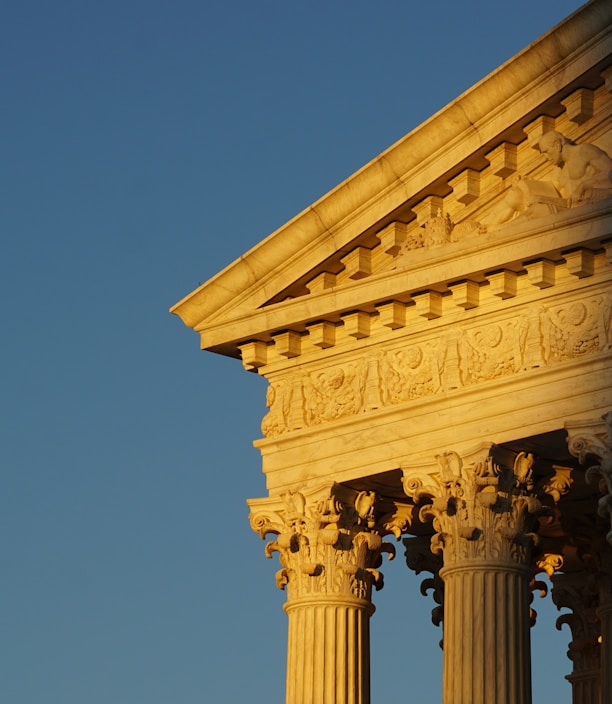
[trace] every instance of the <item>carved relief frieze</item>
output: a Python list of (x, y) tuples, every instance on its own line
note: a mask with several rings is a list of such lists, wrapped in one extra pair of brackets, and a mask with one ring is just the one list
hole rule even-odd
[(528, 325), (527, 319), (520, 317), (497, 324), (491, 324), (465, 330), (462, 335), (459, 343), (461, 362), (461, 375), (464, 386), (516, 373), (523, 368)]
[(542, 308), (541, 319), (544, 358), (547, 363), (562, 361), (604, 349), (611, 344), (610, 332), (612, 319), (612, 297), (608, 295), (591, 298), (586, 300), (569, 302), (558, 306)]
[(304, 426), (303, 417), (303, 396), (301, 378), (296, 375), (289, 375), (288, 377), (271, 382), (266, 393), (266, 404), (269, 410), (262, 420), (261, 428), (264, 435), (270, 437), (278, 436), (284, 433)]
[(436, 341), (424, 351), (423, 346), (414, 344), (381, 355), (379, 372), (381, 381), (382, 397), (386, 405), (391, 405), (430, 395), (442, 389), (442, 378), (446, 350), (441, 341)]
[(307, 425), (316, 425), (326, 422), (357, 414), (362, 410), (364, 401), (365, 380), (368, 369), (364, 361), (360, 361), (343, 365), (337, 365), (326, 369), (304, 374), (302, 380), (305, 402), (305, 420)]
[(602, 351), (612, 346), (612, 294), (575, 298), (553, 306), (538, 305), (519, 315), (484, 324), (456, 327), (436, 337), (411, 338), (406, 344), (368, 352), (361, 357), (344, 363), (293, 372), (271, 380), (266, 401), (269, 409), (260, 426), (265, 437), (277, 437), (288, 432), (353, 417), (362, 413), (430, 397), (440, 392), (469, 387), (520, 373), (530, 369), (559, 363)]

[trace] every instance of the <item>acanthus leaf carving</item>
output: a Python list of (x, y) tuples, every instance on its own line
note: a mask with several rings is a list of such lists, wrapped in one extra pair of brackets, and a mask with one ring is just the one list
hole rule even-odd
[(466, 561), (492, 561), (519, 565), (528, 570), (532, 553), (540, 542), (536, 532), (538, 520), (546, 511), (533, 492), (532, 472), (533, 456), (526, 453), (515, 454), (512, 467), (498, 459), (496, 447), (488, 443), (472, 454), (466, 462), (455, 452), (445, 452), (437, 456), (438, 472), (425, 472), (419, 469), (403, 468), (405, 493), (420, 506), (419, 517), (424, 521), (431, 519), (435, 533), (431, 540), (431, 552), (443, 554), (445, 567), (462, 564)]
[(248, 501), (251, 507), (250, 521), (253, 528), (263, 538), (271, 534), (277, 537), (266, 545), (265, 553), (268, 558), (278, 552), (282, 569), (276, 573), (276, 582), (280, 589), (287, 588), (290, 599), (316, 594), (333, 594), (370, 600), (372, 587), (379, 590), (383, 585), (383, 576), (379, 569), (384, 553), (391, 560), (396, 552), (394, 546), (384, 541), (382, 537), (390, 532), (389, 524), (396, 528), (408, 518), (393, 517), (386, 500), (380, 500), (373, 491), (356, 491), (337, 483), (307, 494), (297, 491), (288, 491), (275, 498)]
[(406, 565), (418, 575), (424, 571), (430, 572), (432, 576), (423, 580), (420, 587), (421, 592), (425, 597), (430, 589), (436, 606), (432, 610), (432, 622), (438, 627), (443, 620), (444, 610), (444, 584), (439, 573), (443, 563), (441, 556), (433, 553), (430, 547), (430, 539), (426, 536), (404, 538)]
[(600, 664), (600, 622), (597, 614), (598, 600), (597, 589), (594, 589), (587, 573), (583, 572), (555, 574), (552, 578), (553, 585), (552, 598), (559, 611), (564, 608), (571, 609), (570, 613), (561, 614), (556, 620), (556, 628), (560, 631), (563, 625), (568, 625), (571, 631), (572, 639), (569, 645), (567, 655), (574, 665), (574, 674), (592, 670), (598, 672)]

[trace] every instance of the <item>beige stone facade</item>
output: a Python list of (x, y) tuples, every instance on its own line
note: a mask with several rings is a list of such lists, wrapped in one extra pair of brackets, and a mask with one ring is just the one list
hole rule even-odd
[[(443, 704), (530, 704), (530, 590), (538, 586), (538, 572), (551, 576), (555, 604), (569, 608), (571, 681), (574, 704), (612, 703), (612, 288), (612, 5), (594, 0), (494, 72), (171, 309), (199, 334), (202, 348), (240, 359), (245, 368), (268, 379), (267, 409), (258, 445), (269, 496), (249, 500), (251, 525), (263, 538), (272, 537), (265, 552), (279, 555), (278, 587), (286, 590), (288, 623), (287, 704), (367, 704), (369, 700), (369, 619), (372, 612), (372, 591), (382, 587), (381, 558), (395, 549), (385, 538), (404, 539), (408, 568), (431, 571), (444, 635)], [(473, 643), (469, 652), (460, 646), (467, 637)]]

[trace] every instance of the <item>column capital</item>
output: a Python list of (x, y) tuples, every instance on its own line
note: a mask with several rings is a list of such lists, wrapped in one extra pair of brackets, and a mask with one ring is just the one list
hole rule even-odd
[(423, 580), (420, 587), (421, 593), (425, 596), (428, 590), (432, 590), (432, 595), (436, 605), (432, 610), (432, 621), (434, 625), (438, 626), (443, 622), (444, 606), (444, 583), (439, 573), (443, 563), (441, 556), (432, 552), (430, 548), (430, 540), (428, 536), (417, 536), (404, 539), (406, 565), (418, 575), (423, 571), (430, 572), (432, 576)]
[(600, 646), (599, 642), (600, 628), (599, 619), (597, 615), (598, 599), (597, 588), (593, 585), (591, 577), (587, 571), (568, 573), (560, 573), (553, 575), (552, 580), (553, 585), (552, 598), (558, 609), (567, 608), (572, 612), (560, 615), (556, 622), (556, 626), (559, 631), (564, 624), (568, 625), (572, 633), (572, 637), (567, 654), (569, 659), (573, 661), (575, 673), (593, 669), (599, 670)]
[(431, 541), (432, 552), (444, 554), (444, 570), (468, 566), (472, 569), (479, 564), (490, 566), (513, 567), (530, 571), (532, 548), (538, 541), (535, 531), (538, 519), (545, 511), (533, 490), (532, 471), (533, 458), (531, 454), (510, 452), (491, 443), (486, 443), (462, 456), (452, 450), (436, 455), (436, 466), (424, 467), (403, 467), (405, 493), (420, 506), (419, 515), (421, 520), (433, 519), (434, 535)]
[(395, 554), (395, 546), (382, 540), (384, 535), (392, 533), (399, 537), (409, 517), (411, 506), (398, 506), (387, 500), (379, 498), (373, 491), (359, 491), (336, 483), (333, 483), (308, 491), (289, 490), (276, 497), (249, 500), (251, 527), (263, 538), (271, 534), (277, 537), (266, 545), (265, 553), (269, 557), (278, 552), (282, 568), (276, 574), (277, 587), (287, 590), (289, 600), (315, 598), (351, 599), (370, 600), (372, 588), (380, 589), (383, 585), (383, 574), (378, 570), (385, 552), (391, 560)]
[(602, 494), (598, 503), (598, 512), (600, 516), (608, 521), (611, 527), (606, 537), (608, 542), (612, 545), (612, 410), (602, 416), (601, 421), (574, 422), (565, 424), (568, 435), (568, 446), (570, 451), (583, 465), (596, 460), (586, 470), (586, 478), (588, 482), (597, 486)]

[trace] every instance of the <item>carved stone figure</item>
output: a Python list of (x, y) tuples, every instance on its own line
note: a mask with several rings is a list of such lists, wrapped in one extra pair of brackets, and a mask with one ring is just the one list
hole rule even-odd
[(292, 388), (290, 383), (285, 381), (271, 383), (266, 392), (266, 404), (270, 411), (262, 418), (261, 427), (262, 431), (265, 436), (277, 436), (292, 429), (289, 424), (289, 418), (292, 395)]
[(420, 345), (413, 345), (404, 349), (396, 350), (385, 355), (381, 361), (381, 375), (384, 401), (386, 405), (391, 405), (433, 394), (440, 389), (440, 360), (434, 355), (425, 356)]
[(542, 181), (522, 178), (519, 174), (514, 180), (500, 207), (494, 216), (496, 222), (488, 224), (488, 230), (514, 219), (531, 219), (545, 216), (563, 209), (579, 206), (585, 203), (600, 200), (612, 195), (612, 160), (606, 152), (593, 144), (576, 144), (559, 132), (553, 130), (543, 134), (538, 141), (538, 149), (557, 169), (551, 181)]
[(560, 170), (553, 182), (562, 196), (568, 199), (570, 208), (588, 201), (597, 200), (612, 195), (612, 160), (605, 151), (592, 144), (576, 144), (559, 132), (555, 131), (548, 131), (539, 138), (538, 146), (543, 155)]
[(364, 370), (363, 365), (350, 364), (343, 367), (335, 367), (307, 375), (304, 380), (304, 387), (306, 402), (306, 417), (308, 425), (314, 425), (324, 422), (356, 414), (361, 410), (363, 403)]

